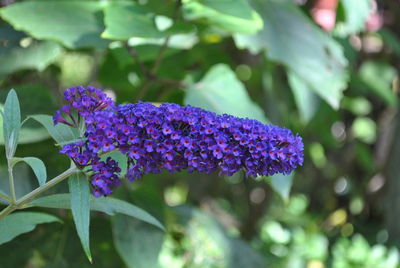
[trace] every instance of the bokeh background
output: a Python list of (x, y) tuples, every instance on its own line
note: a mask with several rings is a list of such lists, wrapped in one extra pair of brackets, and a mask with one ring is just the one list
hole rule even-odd
[[(23, 118), (32, 114), (52, 114), (63, 103), (62, 92), (68, 87), (78, 85), (92, 85), (103, 89), (119, 103), (142, 101), (189, 104), (222, 113), (252, 118), (289, 128), (303, 137), (305, 152), (304, 165), (291, 175), (268, 178), (246, 178), (241, 172), (230, 177), (189, 173), (149, 175), (134, 183), (125, 183), (114, 195), (145, 209), (164, 223), (167, 229), (165, 233), (134, 219), (119, 215), (111, 217), (101, 213), (92, 213), (90, 236), (94, 265), (88, 262), (77, 237), (69, 210), (42, 209), (61, 218), (64, 222), (40, 225), (34, 230), (0, 246), (0, 267), (211, 267), (243, 268), (262, 267), (317, 268), (400, 267), (400, 167), (400, 116), (398, 107), (400, 40), (400, 0), (187, 0), (87, 1), (0, 0), (0, 100), (3, 104), (7, 93), (13, 87), (20, 98)], [(46, 164), (49, 177), (53, 177), (69, 167), (68, 160), (38, 124), (29, 121), (23, 126), (17, 156), (39, 156)], [(33, 172), (23, 164), (18, 164), (15, 173), (18, 195), (22, 195), (37, 187)], [(7, 189), (5, 156), (0, 161), (0, 189)], [(63, 184), (50, 192), (65, 192), (67, 187)]]

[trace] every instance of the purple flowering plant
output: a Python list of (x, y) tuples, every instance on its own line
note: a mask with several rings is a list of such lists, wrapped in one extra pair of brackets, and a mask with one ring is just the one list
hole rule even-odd
[[(140, 220), (164, 230), (163, 225), (155, 218), (143, 210), (127, 202), (109, 196), (125, 176), (128, 181), (134, 181), (148, 174), (160, 173), (164, 171), (172, 173), (184, 170), (209, 174), (214, 173), (230, 176), (242, 170), (248, 177), (269, 176), (279, 173), (288, 174), (303, 164), (303, 145), (301, 137), (293, 134), (290, 130), (271, 125), (267, 125), (253, 119), (241, 118), (226, 114), (219, 115), (200, 108), (169, 103), (158, 105), (140, 101), (133, 104), (118, 105), (101, 90), (93, 87), (78, 86), (67, 89), (63, 95), (67, 103), (58, 110), (53, 117), (45, 115), (29, 116), (43, 125), (61, 148), (60, 153), (67, 155), (71, 160), (71, 167), (52, 179), (48, 180), (44, 163), (36, 157), (15, 157), (20, 130), (22, 125), (18, 98), (14, 89), (9, 92), (2, 112), (4, 141), (9, 175), (9, 195), (0, 190), (0, 200), (7, 205), (0, 213), (0, 228), (13, 224), (28, 216), (40, 222), (59, 221), (56, 217), (49, 214), (37, 212), (16, 213), (12, 212), (34, 206), (41, 207), (71, 209), (78, 235), (88, 259), (92, 260), (89, 244), (89, 235), (90, 209), (109, 213), (120, 213)], [(19, 198), (16, 194), (13, 175), (13, 168), (17, 162), (24, 162), (32, 168), (38, 180), (39, 187)], [(37, 198), (41, 194), (63, 181), (68, 178), (69, 194), (55, 194)], [(9, 234), (0, 235), (0, 244), (8, 241), (27, 230), (22, 229)], [(113, 153), (123, 155), (126, 163), (122, 163), (120, 159), (113, 159)]]
[(301, 137), (292, 134), (290, 130), (271, 125), (267, 125), (255, 120), (238, 118), (227, 114), (219, 115), (196, 107), (167, 103), (156, 106), (150, 103), (140, 102), (133, 104), (117, 105), (100, 90), (93, 87), (80, 87), (68, 88), (64, 93), (64, 97), (68, 104), (63, 106), (54, 116), (54, 124), (60, 123), (79, 128), (79, 124), (83, 122), (84, 130), (82, 134), (84, 140), (64, 145), (60, 152), (69, 156), (79, 168), (88, 167), (91, 172), (91, 183), (93, 195), (97, 197), (110, 195), (115, 187), (121, 184), (120, 174), (121, 170), (118, 163), (110, 157), (103, 161), (100, 156), (113, 151), (118, 151), (127, 157), (127, 165), (126, 178), (131, 182), (146, 174), (159, 173), (165, 170), (172, 173), (185, 169), (191, 172), (211, 173), (216, 171), (220, 175), (230, 176), (242, 169), (250, 177), (269, 176), (279, 173), (288, 174), (303, 163), (303, 145)]

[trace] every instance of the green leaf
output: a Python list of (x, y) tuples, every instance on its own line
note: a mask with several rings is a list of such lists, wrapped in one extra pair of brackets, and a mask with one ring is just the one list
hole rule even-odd
[[(19, 167), (13, 169), (14, 179), (15, 183), (15, 187), (16, 197), (18, 199), (34, 190), (36, 188), (37, 188), (35, 180), (30, 178), (30, 171), (28, 165), (22, 165)], [(11, 194), (9, 191), (9, 183), (7, 179), (8, 175), (8, 170), (6, 166), (0, 166), (0, 187), (9, 197)]]
[(160, 38), (160, 31), (158, 30), (154, 21), (155, 14), (148, 10), (133, 2), (112, 2), (105, 9), (105, 22), (106, 28), (102, 35), (104, 38), (126, 40), (132, 37)]
[(84, 250), (90, 262), (92, 262), (92, 258), (90, 250), (89, 241), (89, 235), (90, 213), (90, 194), (89, 183), (87, 177), (82, 173), (78, 173), (80, 174), (75, 174), (69, 178), (68, 183), (69, 183), (70, 199), (71, 209), (74, 221), (77, 231), (79, 237)]
[(251, 100), (244, 86), (237, 78), (232, 70), (227, 65), (219, 64), (212, 67), (202, 80), (199, 82), (189, 86), (185, 96), (184, 103), (210, 110), (220, 114), (225, 113), (240, 117), (246, 117), (256, 119), (265, 123), (267, 120), (261, 108)]
[(286, 203), (289, 199), (290, 190), (292, 186), (293, 180), (293, 171), (292, 173), (288, 175), (278, 174), (272, 176), (271, 182), (271, 186), (274, 191), (279, 194)]
[(398, 36), (387, 28), (382, 28), (384, 29), (380, 29), (378, 33), (381, 38), (383, 41), (386, 49), (390, 50), (392, 52), (397, 55), (400, 55), (400, 40)]
[(6, 243), (14, 238), (19, 235), (25, 233), (32, 231), (36, 226), (38, 224), (48, 223), (53, 222), (62, 222), (58, 218), (52, 215), (43, 213), (35, 212), (18, 212), (10, 215), (0, 220), (0, 244)]
[(119, 1), (121, 2), (111, 2), (105, 9), (105, 22), (106, 28), (101, 37), (112, 39), (121, 40), (127, 40), (132, 37), (153, 38), (160, 38), (179, 33), (186, 33), (195, 30), (187, 23), (176, 23), (163, 31), (159, 30), (155, 22), (155, 14), (151, 11), (133, 2)]
[(397, 99), (394, 93), (391, 88), (393, 82), (397, 75), (397, 72), (395, 68), (388, 64), (383, 62), (369, 61), (365, 61), (361, 66), (359, 70), (359, 75), (361, 79), (372, 91), (389, 105), (394, 105), (397, 103)]
[(119, 151), (114, 151), (102, 155), (101, 158), (102, 161), (106, 161), (107, 158), (110, 157), (117, 162), (119, 167), (120, 167), (121, 171), (119, 174), (120, 174), (120, 177), (125, 177), (126, 173), (126, 172), (128, 169), (128, 161), (127, 156)]
[(11, 24), (14, 28), (28, 33), (35, 38), (41, 40), (54, 40), (60, 42), (68, 48), (93, 47), (103, 49), (107, 47), (108, 41), (100, 38), (100, 35), (104, 28), (101, 13), (105, 3), (94, 1), (25, 1), (10, 5), (0, 10), (0, 16), (6, 21)]
[(300, 112), (301, 119), (306, 123), (310, 121), (315, 114), (319, 105), (319, 100), (316, 94), (311, 90), (307, 84), (305, 84), (303, 80), (294, 73), (289, 71), (288, 74), (288, 81), (292, 90), (296, 104)]
[(49, 65), (55, 61), (62, 51), (61, 46), (57, 43), (48, 41), (48, 42), (35, 43), (30, 45), (26, 48), (19, 47), (19, 46), (3, 49), (0, 50), (0, 77), (3, 77), (9, 74), (19, 70), (28, 69), (34, 69), (42, 71)]
[[(91, 210), (103, 212), (109, 214), (109, 215), (122, 214), (133, 217), (139, 220), (146, 222), (164, 230), (163, 226), (158, 220), (142, 209), (134, 205), (124, 201), (110, 197), (106, 197), (96, 198), (91, 196), (90, 201), (90, 206)], [(70, 194), (56, 194), (36, 199), (30, 203), (30, 205), (42, 207), (54, 208), (71, 209), (70, 200)]]
[(47, 174), (45, 165), (44, 165), (43, 161), (35, 157), (26, 157), (22, 158), (14, 158), (14, 159), (16, 162), (23, 161), (29, 165), (31, 167), (35, 174), (38, 180), (39, 185), (41, 186), (45, 184), (47, 178)]
[[(16, 85), (15, 90), (19, 98), (20, 106), (24, 108), (21, 112), (21, 118), (25, 118), (30, 115), (35, 114), (44, 114), (53, 113), (57, 107), (54, 102), (54, 97), (49, 89), (39, 85), (32, 84)], [(24, 120), (21, 126), (18, 143), (21, 144), (33, 143), (44, 140), (49, 138), (50, 136), (46, 129), (36, 122), (32, 120)], [(6, 99), (7, 92), (0, 90), (0, 100)], [(4, 144), (2, 129), (0, 127), (0, 144)], [(2, 124), (2, 118), (0, 118), (0, 124)], [(42, 104), (46, 102), (46, 106)]]
[(32, 118), (40, 123), (44, 126), (55, 141), (59, 144), (65, 142), (69, 142), (78, 138), (79, 136), (77, 129), (68, 126), (64, 124), (60, 124), (54, 125), (52, 117), (48, 115), (33, 115), (29, 117)]
[(137, 268), (159, 267), (158, 262), (158, 256), (161, 249), (164, 235), (163, 231), (142, 221), (123, 215), (117, 215), (112, 218), (112, 227), (114, 242), (117, 251), (128, 267)]
[(4, 107), (3, 122), (3, 134), (6, 147), (7, 155), (8, 158), (12, 158), (15, 152), (18, 142), (19, 134), (21, 123), (21, 119), (19, 101), (16, 92), (12, 89), (8, 94)]
[(364, 30), (366, 22), (370, 15), (372, 11), (372, 2), (367, 0), (341, 0), (339, 4), (343, 7), (344, 15), (344, 20), (337, 23), (335, 27), (334, 33), (339, 36), (343, 37), (347, 36), (351, 34), (356, 34)]
[(263, 23), (260, 17), (245, 0), (205, 0), (201, 1), (184, 1), (183, 9), (185, 20), (201, 20), (212, 26), (215, 26), (223, 30), (233, 33), (243, 33), (250, 34), (255, 33), (263, 28)]
[(235, 35), (235, 41), (237, 46), (241, 48), (248, 48), (253, 52), (257, 52), (264, 49), (267, 57), (283, 64), (291, 71), (304, 81), (305, 85), (312, 90), (334, 108), (338, 110), (340, 101), (343, 95), (342, 92), (346, 87), (347, 83), (347, 74), (345, 69), (347, 62), (343, 54), (342, 47), (307, 18), (298, 6), (291, 1), (271, 0), (253, 0), (256, 9), (263, 17), (265, 28), (255, 36)]
[(377, 126), (375, 121), (368, 117), (357, 117), (354, 121), (352, 125), (352, 132), (354, 137), (359, 139), (364, 142), (369, 144), (373, 144), (376, 140), (377, 134)]

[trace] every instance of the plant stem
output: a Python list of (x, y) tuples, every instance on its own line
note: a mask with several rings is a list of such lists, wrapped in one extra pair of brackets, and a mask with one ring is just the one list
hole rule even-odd
[[(153, 68), (151, 72), (154, 76), (156, 74), (162, 62), (165, 52), (168, 47), (168, 44), (170, 40), (171, 36), (172, 35), (170, 35), (166, 37), (160, 49)], [(176, 0), (175, 7), (172, 17), (173, 24), (174, 23), (177, 21), (177, 20), (179, 16), (179, 12), (182, 6), (182, 0)]]
[(80, 170), (75, 166), (72, 166), (72, 167), (62, 173), (46, 183), (46, 184), (37, 188), (31, 192), (25, 195), (19, 199), (14, 203), (13, 203), (8, 206), (2, 211), (0, 213), (0, 219), (3, 218), (15, 210), (23, 208), (23, 206), (33, 200), (34, 198), (62, 181), (75, 173), (76, 173)]
[[(143, 73), (147, 80), (140, 88), (136, 98), (136, 100), (141, 100), (146, 94), (149, 88), (153, 82), (172, 82), (168, 79), (162, 79), (157, 76), (157, 72), (160, 67), (164, 57), (165, 52), (168, 48), (168, 44), (172, 35), (168, 35), (164, 40), (163, 44), (162, 44), (154, 64), (153, 68), (150, 70), (141, 62), (139, 57), (134, 47), (129, 50), (134, 59)], [(175, 7), (174, 11), (172, 15), (172, 20), (174, 24), (179, 18), (179, 12), (182, 6), (182, 0), (176, 0)], [(181, 84), (176, 84), (182, 87), (183, 83)]]
[(14, 180), (11, 159), (7, 158), (8, 169), (9, 179), (9, 185), (11, 196), (11, 202), (13, 205), (16, 201), (16, 196), (15, 191)]
[(0, 198), (4, 199), (5, 200), (6, 200), (11, 203), (11, 198), (8, 196), (4, 194), (0, 193)]

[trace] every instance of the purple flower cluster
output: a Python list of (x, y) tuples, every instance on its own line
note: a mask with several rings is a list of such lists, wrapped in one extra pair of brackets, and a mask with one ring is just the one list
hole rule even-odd
[[(89, 166), (94, 173), (91, 183), (94, 189), (94, 196), (108, 195), (120, 182), (118, 174), (121, 170), (116, 162), (110, 158), (105, 161), (100, 161), (100, 155), (116, 150), (126, 155), (128, 163), (127, 179), (131, 181), (150, 173), (159, 173), (164, 170), (175, 172), (186, 169), (190, 172), (195, 171), (209, 173), (219, 170), (219, 175), (231, 175), (241, 170), (245, 171), (248, 176), (271, 175), (278, 173), (288, 174), (303, 163), (303, 145), (301, 137), (293, 135), (290, 130), (270, 125), (265, 125), (255, 120), (238, 118), (230, 115), (220, 115), (198, 108), (190, 106), (183, 107), (177, 104), (165, 103), (158, 107), (149, 103), (139, 102), (135, 104), (115, 105), (107, 99), (101, 91), (88, 89), (87, 93), (83, 90), (77, 90), (79, 96), (67, 93), (70, 103), (85, 120), (85, 140), (64, 146), (61, 151), (73, 159), (77, 165), (82, 167)], [(60, 119), (56, 113), (55, 121), (64, 123), (65, 119)], [(81, 103), (90, 96), (89, 105)]]

